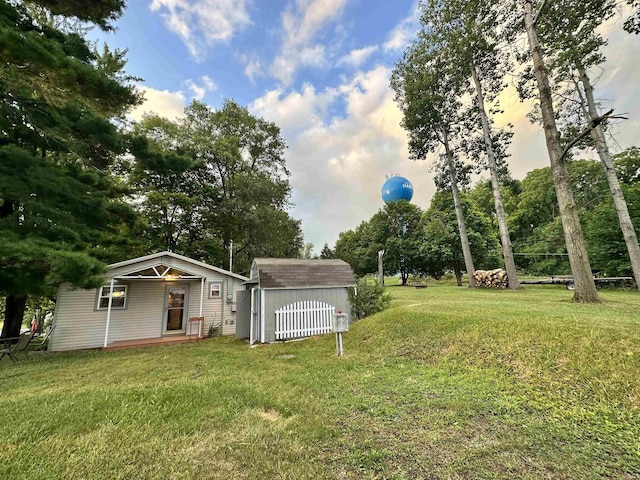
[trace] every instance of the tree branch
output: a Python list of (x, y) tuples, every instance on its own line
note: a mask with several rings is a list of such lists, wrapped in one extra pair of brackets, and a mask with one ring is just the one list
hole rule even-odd
[(590, 134), (591, 130), (595, 129), (602, 123), (612, 118), (621, 119), (627, 119), (629, 118), (619, 115), (616, 116), (612, 115), (614, 109), (610, 109), (609, 111), (602, 115), (590, 121), (580, 134), (569, 143), (564, 149), (560, 158), (560, 162), (564, 159), (572, 147), (574, 146), (581, 140)]
[(539, 19), (542, 12), (547, 3), (547, 0), (543, 0), (543, 1), (538, 10), (538, 11), (533, 20), (533, 26), (536, 26), (538, 19)]

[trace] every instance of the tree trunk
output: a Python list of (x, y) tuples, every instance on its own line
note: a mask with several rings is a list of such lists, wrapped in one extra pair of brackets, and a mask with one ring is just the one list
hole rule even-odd
[(383, 263), (384, 249), (378, 251), (378, 272), (379, 284), (383, 286), (384, 286), (384, 274)]
[(503, 256), (505, 263), (505, 269), (507, 273), (508, 285), (510, 289), (519, 289), (520, 285), (518, 281), (510, 236), (506, 220), (499, 184), (497, 164), (493, 148), (490, 128), (484, 104), (484, 97), (482, 87), (477, 74), (475, 65), (472, 65), (471, 72), (476, 91), (478, 105), (488, 160), (491, 177), (491, 182), (495, 208), (501, 240)]
[(562, 151), (559, 134), (556, 126), (551, 94), (546, 68), (542, 55), (542, 51), (533, 21), (532, 6), (531, 0), (521, 0), (524, 16), (524, 21), (534, 67), (535, 75), (540, 97), (540, 104), (546, 141), (565, 239), (566, 247), (574, 280), (574, 301), (583, 303), (600, 301), (596, 290), (595, 283), (589, 262), (581, 226), (572, 192), (566, 163), (562, 159)]
[[(454, 270), (455, 276), (456, 276), (457, 286), (462, 286), (462, 273), (460, 269), (456, 267)], [(468, 275), (471, 277), (474, 275)]]
[[(635, 230), (630, 217), (627, 205), (616, 174), (614, 162), (609, 151), (601, 124), (590, 131), (594, 140), (598, 154), (602, 162), (613, 200), (631, 263), (633, 274), (638, 289), (640, 292), (640, 248)], [(588, 111), (585, 113), (588, 122), (599, 117), (593, 92), (594, 89), (584, 67), (579, 61), (575, 63), (584, 89)]]
[(466, 225), (460, 200), (457, 184), (457, 177), (453, 159), (453, 155), (450, 149), (448, 141), (448, 135), (446, 129), (443, 132), (443, 141), (445, 148), (447, 161), (451, 183), (451, 187), (459, 230), (465, 265), (469, 279), (469, 288), (475, 288), (475, 280), (473, 276), (475, 270), (472, 257), (466, 229)]
[(6, 298), (5, 318), (0, 338), (10, 338), (19, 336), (23, 321), (23, 317), (26, 306), (27, 296), (25, 295), (8, 295)]

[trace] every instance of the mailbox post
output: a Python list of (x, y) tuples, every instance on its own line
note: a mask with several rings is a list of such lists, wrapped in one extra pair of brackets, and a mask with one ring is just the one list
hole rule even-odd
[(349, 330), (349, 326), (348, 315), (339, 311), (332, 315), (332, 329), (336, 336), (336, 340), (337, 356), (343, 356), (343, 350), (342, 333)]

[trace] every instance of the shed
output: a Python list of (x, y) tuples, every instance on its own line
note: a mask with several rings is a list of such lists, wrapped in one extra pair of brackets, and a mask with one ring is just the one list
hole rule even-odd
[(236, 336), (240, 338), (249, 338), (251, 344), (258, 342), (265, 343), (331, 332), (331, 314), (339, 312), (351, 313), (351, 307), (348, 297), (348, 288), (355, 287), (356, 283), (350, 265), (342, 260), (336, 259), (312, 259), (257, 258), (253, 261), (249, 280), (245, 282), (246, 290), (238, 293), (238, 306)]
[[(125, 343), (142, 345), (154, 342), (168, 343), (189, 337), (205, 335), (211, 325), (218, 327), (223, 335), (234, 335), (236, 330), (236, 295), (239, 290), (244, 290), (245, 277), (199, 261), (168, 251), (165, 251), (109, 265), (101, 287), (94, 289), (72, 289), (69, 284), (62, 284), (58, 290), (53, 321), (55, 328), (50, 339), (49, 350), (56, 351), (115, 346)], [(188, 321), (198, 318), (197, 323)]]

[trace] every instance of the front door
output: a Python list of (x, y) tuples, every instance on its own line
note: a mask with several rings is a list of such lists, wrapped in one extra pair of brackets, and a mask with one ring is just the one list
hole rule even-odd
[(169, 334), (174, 333), (183, 333), (185, 330), (185, 322), (187, 303), (187, 293), (188, 291), (186, 286), (167, 286), (167, 303), (165, 323), (165, 333)]

